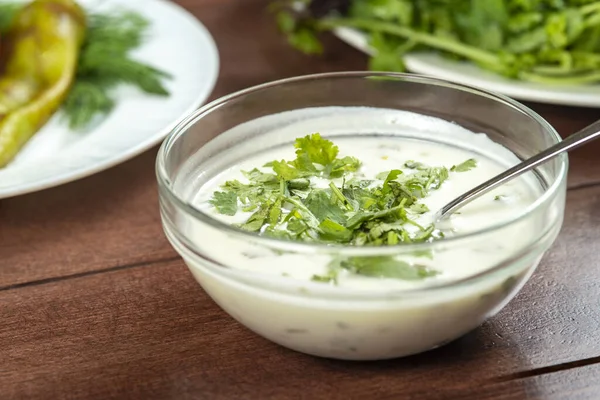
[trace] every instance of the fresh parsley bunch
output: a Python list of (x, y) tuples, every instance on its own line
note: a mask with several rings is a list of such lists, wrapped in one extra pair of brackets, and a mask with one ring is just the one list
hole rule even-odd
[(403, 57), (406, 53), (421, 50), (438, 52), (448, 57), (470, 61), (485, 69), (512, 79), (550, 84), (588, 84), (600, 81), (600, 1), (589, 0), (334, 0), (275, 1), (271, 7), (276, 13), (278, 24), (293, 46), (306, 53), (319, 53), (323, 50), (316, 33), (340, 27), (356, 28), (369, 34), (369, 42), (375, 53), (370, 60), (370, 68), (374, 70), (405, 71)]

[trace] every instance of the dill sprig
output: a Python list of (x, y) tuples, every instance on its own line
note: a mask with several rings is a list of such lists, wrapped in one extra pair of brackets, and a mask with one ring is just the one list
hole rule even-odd
[(9, 26), (15, 14), (22, 5), (15, 3), (0, 3), (0, 34), (5, 33)]
[(113, 90), (117, 86), (121, 84), (129, 84), (137, 87), (146, 93), (168, 97), (169, 93), (162, 83), (162, 79), (171, 75), (131, 58), (130, 51), (136, 48), (143, 42), (148, 26), (148, 21), (138, 14), (133, 12), (124, 11), (119, 13), (107, 14), (93, 14), (88, 16), (88, 27), (86, 40), (82, 48), (78, 65), (76, 79), (69, 94), (62, 107), (63, 115), (71, 129), (81, 129), (86, 127), (97, 117), (105, 116), (112, 111), (116, 103)]
[[(169, 74), (132, 58), (129, 53), (142, 44), (150, 22), (137, 13), (129, 11), (122, 11), (104, 14), (89, 14), (85, 41), (81, 50), (76, 76), (71, 89), (62, 107), (62, 114), (70, 129), (78, 130), (87, 127), (95, 118), (105, 116), (113, 110), (117, 102), (113, 89), (122, 84), (132, 85), (149, 94), (168, 97), (169, 93), (162, 82), (164, 78), (170, 78)], [(15, 14), (24, 5), (11, 2), (0, 2), (0, 34), (6, 33)]]

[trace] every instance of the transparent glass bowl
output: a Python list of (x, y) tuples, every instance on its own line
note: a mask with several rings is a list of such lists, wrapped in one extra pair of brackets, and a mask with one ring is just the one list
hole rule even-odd
[[(538, 199), (518, 217), (472, 233), (433, 243), (367, 248), (329, 246), (290, 242), (256, 236), (220, 222), (193, 206), (193, 201), (202, 185), (229, 166), (257, 152), (292, 143), (296, 137), (312, 132), (269, 133), (271, 127), (293, 123), (293, 113), (275, 117), (278, 113), (324, 107), (370, 107), (411, 111), (451, 121), (475, 132), (483, 132), (521, 158), (526, 158), (559, 141), (560, 137), (548, 123), (530, 109), (506, 97), (440, 80), (412, 75), (385, 73), (349, 72), (299, 77), (262, 85), (227, 96), (204, 106), (177, 126), (161, 146), (157, 161), (161, 216), (167, 237), (185, 261), (193, 275), (204, 289), (228, 314), (259, 335), (292, 349), (317, 356), (357, 360), (389, 359), (425, 351), (442, 345), (468, 332), (499, 311), (524, 284), (558, 234), (562, 224), (566, 189), (567, 156), (560, 156), (537, 169), (534, 175), (541, 189)], [(431, 250), (436, 257), (449, 256), (468, 263), (469, 251), (495, 243), (499, 237), (512, 237), (526, 231), (535, 233), (523, 236), (511, 250), (487, 261), (484, 271), (457, 281), (440, 281), (423, 288), (405, 290), (359, 291), (278, 276), (253, 273), (235, 268), (242, 263), (260, 260), (288, 263), (309, 263), (338, 255), (372, 257), (387, 255), (400, 256), (414, 254), (414, 250)], [(325, 136), (357, 135), (351, 129), (320, 133)], [(432, 140), (445, 141), (442, 134)]]

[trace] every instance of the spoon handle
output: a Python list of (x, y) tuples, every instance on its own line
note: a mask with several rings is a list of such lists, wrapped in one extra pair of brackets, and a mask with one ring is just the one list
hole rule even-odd
[(520, 163), (489, 180), (466, 192), (447, 204), (440, 210), (439, 219), (450, 213), (460, 208), (486, 193), (522, 174), (542, 164), (561, 153), (569, 151), (600, 137), (600, 120), (584, 128), (578, 132), (568, 137), (562, 141), (546, 149), (534, 156)]

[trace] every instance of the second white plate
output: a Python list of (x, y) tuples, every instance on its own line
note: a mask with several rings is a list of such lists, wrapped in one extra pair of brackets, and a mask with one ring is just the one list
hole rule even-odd
[[(408, 70), (415, 73), (437, 77), (450, 81), (496, 92), (521, 100), (532, 101), (544, 103), (588, 107), (600, 107), (600, 85), (588, 85), (584, 86), (576, 85), (552, 86), (526, 82), (514, 81), (481, 69), (471, 63), (453, 61), (432, 53), (413, 53), (405, 56), (405, 63)], [(361, 51), (368, 54), (372, 53), (365, 34), (357, 30), (346, 28), (339, 28), (334, 33), (342, 40)]]

